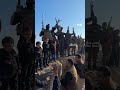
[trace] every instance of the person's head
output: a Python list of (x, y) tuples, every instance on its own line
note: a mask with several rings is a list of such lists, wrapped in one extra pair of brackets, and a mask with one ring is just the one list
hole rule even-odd
[(102, 67), (97, 68), (97, 71), (96, 76), (98, 77), (96, 77), (99, 83), (104, 83), (104, 81), (109, 80), (110, 76), (111, 78), (111, 73), (109, 67), (105, 66), (100, 66)]
[(67, 30), (67, 33), (69, 33), (69, 30)]
[(27, 8), (32, 9), (34, 9), (35, 1), (36, 0), (27, 0), (26, 3)]
[(48, 37), (45, 37), (44, 40), (44, 42), (48, 43), (49, 40)]
[(55, 27), (52, 27), (52, 30), (55, 30)]
[(63, 29), (63, 27), (61, 27), (61, 32)]
[(102, 27), (104, 30), (107, 29), (107, 24), (108, 23), (104, 22), (102, 23)]
[(80, 54), (76, 54), (75, 57), (75, 59), (81, 59), (81, 55)]
[(73, 60), (72, 59), (68, 59), (68, 67), (72, 67), (74, 64)]
[(31, 39), (32, 35), (32, 30), (27, 26), (26, 25), (23, 29), (23, 37), (28, 41)]
[(46, 26), (46, 30), (49, 30), (50, 28), (50, 24), (47, 24)]
[(6, 50), (7, 52), (11, 52), (13, 48), (14, 44), (14, 42), (13, 38), (12, 38), (8, 36), (8, 37), (3, 38), (2, 41), (2, 45), (5, 51)]
[(41, 44), (38, 40), (36, 43), (36, 47), (38, 47), (38, 49), (41, 45)]

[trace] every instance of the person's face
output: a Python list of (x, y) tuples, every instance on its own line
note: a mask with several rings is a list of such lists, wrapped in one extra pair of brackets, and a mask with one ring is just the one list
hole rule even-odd
[(69, 68), (72, 66), (68, 61), (67, 67), (68, 65), (68, 69)]
[(12, 51), (14, 44), (12, 43), (5, 43), (3, 46), (3, 48), (6, 50), (4, 51), (11, 52)]
[(45, 39), (45, 42), (48, 43), (49, 39)]
[(78, 58), (79, 57), (75, 56), (75, 60), (78, 60)]
[(24, 33), (24, 37), (26, 40), (30, 40), (32, 36), (32, 31), (27, 31), (25, 32)]
[(39, 48), (40, 48), (41, 44), (39, 44), (35, 45)]

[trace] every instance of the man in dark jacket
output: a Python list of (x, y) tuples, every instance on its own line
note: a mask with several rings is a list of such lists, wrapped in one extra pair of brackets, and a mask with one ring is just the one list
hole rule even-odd
[(85, 78), (85, 67), (84, 62), (80, 54), (77, 54), (75, 57), (76, 62), (75, 66), (78, 74), (80, 78)]
[(42, 70), (42, 51), (41, 44), (38, 40), (38, 42), (36, 42), (35, 53), (35, 58), (36, 64), (36, 68), (37, 70), (39, 65), (41, 70)]
[(32, 30), (28, 27), (24, 27), (22, 38), (18, 41), (18, 46), (17, 44), (18, 50), (19, 58), (22, 70), (21, 68), (21, 72), (20, 83), (20, 87), (21, 89), (19, 90), (26, 90), (27, 87), (27, 90), (31, 89), (30, 88), (31, 78), (32, 80), (34, 76), (31, 75), (34, 75), (35, 71), (34, 73), (34, 67), (35, 69), (34, 64), (34, 46), (31, 41), (32, 34)]
[(47, 63), (50, 61), (48, 61), (50, 57), (49, 58), (50, 52), (49, 53), (50, 49), (50, 45), (49, 40), (46, 36), (45, 39), (42, 45), (43, 49), (43, 53), (44, 55), (43, 60), (43, 64), (45, 67), (50, 65)]

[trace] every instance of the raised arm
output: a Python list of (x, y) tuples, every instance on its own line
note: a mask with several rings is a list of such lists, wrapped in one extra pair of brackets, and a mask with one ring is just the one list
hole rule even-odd
[(16, 7), (16, 11), (14, 13), (11, 17), (10, 23), (11, 25), (15, 25), (21, 22), (22, 17), (21, 16), (21, 12), (23, 8), (20, 4), (20, 0), (18, 0), (18, 3)]

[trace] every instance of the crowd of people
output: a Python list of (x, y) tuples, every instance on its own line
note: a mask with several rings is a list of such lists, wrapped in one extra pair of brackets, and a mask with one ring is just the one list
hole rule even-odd
[(24, 27), (23, 32), (23, 34), (19, 40), (17, 45), (18, 53), (18, 55), (13, 48), (14, 46), (14, 39), (8, 36), (3, 38), (2, 43), (3, 48), (0, 49), (0, 65), (1, 63), (0, 68), (1, 66), (0, 75), (0, 80), (2, 85), (0, 86), (0, 90), (7, 90), (9, 88), (11, 90), (30, 90), (30, 88), (34, 88), (35, 87), (34, 84), (34, 70), (35, 66), (34, 59), (34, 46), (32, 42), (31, 43), (32, 31), (29, 27)]
[(109, 23), (108, 21), (108, 25), (107, 22), (103, 22), (102, 25), (99, 25), (97, 20), (97, 16), (95, 15), (94, 10), (93, 11), (94, 6), (95, 5), (91, 4), (91, 15), (90, 17), (85, 19), (86, 27), (85, 25), (86, 29), (85, 28), (86, 32), (86, 36), (85, 39), (86, 37), (85, 43), (86, 41), (86, 53), (88, 53), (88, 58), (87, 56), (86, 60), (88, 63), (88, 69), (96, 69), (97, 62), (98, 56), (98, 54), (100, 50), (100, 44), (102, 49), (102, 54), (104, 54), (100, 57), (103, 57), (101, 61), (101, 65), (109, 66), (109, 67), (113, 66), (118, 67), (120, 66), (120, 56), (119, 58), (120, 44), (119, 46), (120, 37), (119, 35), (120, 31), (119, 29), (115, 29), (115, 28), (111, 26), (112, 18), (111, 16)]
[[(2, 46), (0, 49), (0, 90), (8, 90), (6, 89), (13, 90), (34, 90), (35, 88), (35, 70), (38, 70), (40, 67), (41, 71), (44, 67), (49, 66), (49, 64), (51, 61), (55, 61), (57, 57), (61, 57), (65, 55), (67, 51), (67, 55), (70, 55), (70, 48), (68, 48), (71, 42), (74, 44), (77, 43), (79, 51), (80, 51), (81, 43), (81, 42), (84, 43), (83, 41), (84, 41), (79, 35), (77, 38), (74, 32), (74, 29), (72, 34), (69, 33), (69, 29), (68, 27), (67, 33), (62, 32), (63, 27), (59, 26), (58, 23), (51, 29), (53, 30), (49, 30), (50, 28), (49, 23), (47, 26), (46, 24), (46, 29), (42, 28), (42, 30), (40, 34), (40, 36), (42, 36), (43, 43), (42, 43), (38, 41), (35, 46), (35, 24), (34, 20), (35, 16), (34, 4), (35, 4), (34, 0), (27, 0), (26, 2), (26, 6), (24, 7), (20, 4), (20, 0), (18, 3), (16, 7), (16, 10), (11, 17), (10, 22), (11, 25), (16, 26), (16, 33), (19, 38), (18, 42), (17, 43), (17, 48), (13, 45), (16, 43), (14, 39), (10, 36), (9, 35), (4, 37), (1, 42)], [(55, 33), (55, 29), (59, 30)], [(73, 55), (75, 55), (75, 50), (72, 51), (74, 51)], [(17, 49), (17, 53), (16, 51)]]
[[(44, 67), (49, 66), (49, 63), (53, 61), (55, 61), (56, 58), (66, 56), (75, 55), (77, 53), (82, 53), (80, 54), (84, 53), (85, 49), (84, 51), (84, 39), (78, 36), (78, 38), (75, 34), (74, 29), (73, 30), (73, 34), (70, 34), (69, 31), (69, 26), (67, 32), (67, 33), (62, 32), (63, 27), (62, 27), (56, 23), (56, 24), (53, 28), (52, 26), (52, 30), (50, 30), (50, 24), (46, 25), (46, 28), (42, 28), (42, 31), (40, 33), (40, 37), (42, 37), (43, 44), (42, 42), (42, 45), (40, 41), (37, 41), (36, 44), (35, 50), (36, 56), (35, 54), (36, 61), (35, 59), (36, 63), (36, 69), (37, 71), (38, 67), (42, 70)], [(69, 45), (72, 43), (72, 44), (76, 44), (78, 45), (76, 46), (74, 46), (70, 52), (70, 47)], [(76, 50), (77, 46), (79, 47), (78, 48), (77, 52)], [(54, 31), (57, 29), (57, 32)]]
[[(20, 0), (18, 3), (16, 7), (16, 10), (11, 17), (10, 21), (10, 25), (15, 25), (16, 27), (16, 34), (17, 34), (19, 38), (18, 42), (14, 42), (16, 41), (14, 37), (14, 39), (10, 36), (9, 35), (4, 37), (3, 38), (1, 43), (3, 47), (0, 47), (0, 90), (34, 90), (35, 88), (35, 79), (34, 81), (35, 73), (35, 62), (34, 45), (35, 39), (34, 22), (34, 4), (35, 4), (34, 0), (27, 0), (26, 2), (26, 6), (24, 7), (20, 4)], [(14, 43), (17, 43), (17, 47), (13, 46), (16, 44)], [(18, 50), (18, 54), (17, 52)]]
[[(64, 64), (63, 62), (61, 66), (62, 68), (60, 68), (59, 69), (59, 65), (53, 65), (53, 69), (55, 76), (54, 75), (53, 85), (53, 89), (51, 90), (82, 90), (82, 87), (84, 90), (84, 86), (85, 82), (80, 82), (80, 79), (84, 79), (85, 77), (85, 72), (84, 61), (81, 56), (80, 54), (77, 54), (74, 59), (68, 58), (66, 61), (66, 64), (64, 68), (64, 66), (65, 62)], [(61, 69), (62, 69), (62, 73), (60, 75), (59, 72), (61, 72)]]
[[(115, 68), (119, 68), (120, 64), (120, 59), (118, 53), (119, 55), (120, 48), (119, 43), (120, 39), (119, 32), (120, 34), (120, 30), (115, 28), (111, 26), (112, 18), (111, 16), (109, 23), (108, 21), (108, 24), (105, 22), (102, 23), (102, 25), (99, 25), (97, 20), (98, 20), (96, 15), (95, 14), (93, 9), (94, 7), (93, 3), (91, 3), (91, 15), (90, 17), (85, 19), (85, 24), (86, 40), (85, 39), (86, 45), (86, 51), (85, 49), (86, 54), (89, 54), (86, 57), (86, 71), (86, 80), (85, 86), (86, 90), (119, 90), (119, 86), (117, 81), (115, 81), (113, 77), (113, 73), (112, 70), (115, 65)], [(100, 52), (100, 48), (101, 48), (101, 52)], [(99, 52), (101, 53), (100, 55)], [(117, 76), (116, 74), (115, 76)]]

